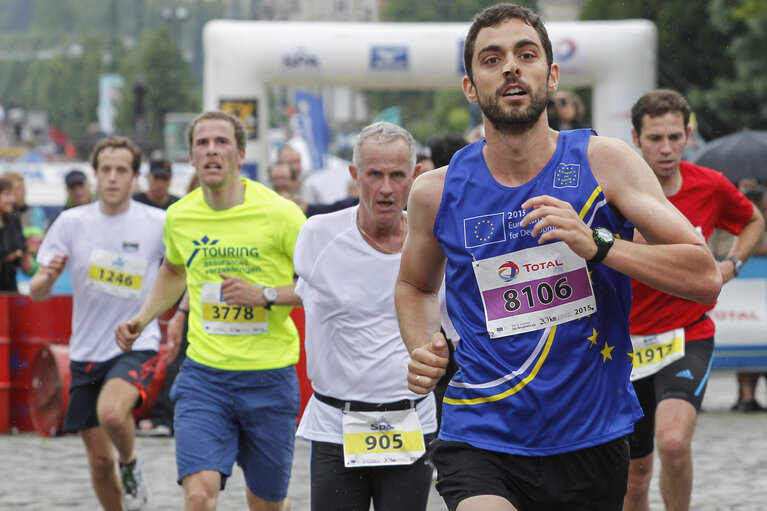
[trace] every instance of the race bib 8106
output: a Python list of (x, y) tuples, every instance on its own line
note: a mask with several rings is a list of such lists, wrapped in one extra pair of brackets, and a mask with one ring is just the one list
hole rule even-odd
[(596, 304), (585, 260), (576, 254), (563, 242), (555, 242), (473, 262), (473, 268), (483, 303), (488, 334), (492, 338), (503, 337), (537, 330), (576, 319), (596, 312)]

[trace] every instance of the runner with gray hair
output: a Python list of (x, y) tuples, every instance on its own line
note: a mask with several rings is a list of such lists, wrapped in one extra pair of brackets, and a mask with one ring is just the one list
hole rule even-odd
[(400, 252), (407, 234), (407, 217), (403, 211), (416, 174), (414, 138), (404, 129), (381, 121), (363, 129), (356, 144), (350, 172), (360, 191), (359, 206), (309, 218), (299, 234), (293, 259), (298, 277), (296, 293), (302, 298), (306, 316), (307, 371), (315, 391), (303, 415), (296, 435), (311, 442), (311, 510), (369, 509), (371, 498), (376, 510), (425, 510), (433, 471), (424, 450), (437, 428), (433, 395), (419, 396), (407, 389), (406, 373), (409, 356), (399, 332), (394, 305), (394, 284), (399, 267)]

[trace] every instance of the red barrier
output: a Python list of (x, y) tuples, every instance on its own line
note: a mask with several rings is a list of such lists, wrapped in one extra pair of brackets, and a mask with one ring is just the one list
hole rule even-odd
[(9, 305), (10, 295), (0, 293), (0, 434), (10, 433), (10, 404), (11, 400), (10, 385), (10, 358), (9, 309)]
[(35, 357), (42, 347), (48, 344), (67, 344), (71, 335), (72, 299), (71, 295), (57, 295), (40, 302), (34, 302), (28, 296), (8, 295), (8, 326), (10, 338), (10, 421), (13, 428), (19, 431), (33, 431), (34, 427), (29, 407), (32, 377), (32, 367)]
[(69, 400), (70, 373), (69, 364), (69, 346), (49, 344), (40, 349), (33, 361), (31, 387), (29, 398), (29, 406), (32, 424), (35, 431), (40, 435), (46, 437), (54, 436), (61, 432)]
[[(61, 433), (69, 400), (69, 389), (71, 378), (69, 363), (69, 346), (49, 344), (42, 347), (36, 355), (32, 369), (31, 390), (26, 394), (28, 400), (29, 420), (33, 430), (42, 436), (47, 437), (54, 436)], [(147, 389), (147, 398), (140, 407), (133, 411), (134, 419), (139, 420), (148, 417), (151, 407), (154, 403), (164, 383), (166, 366), (165, 357), (168, 349), (164, 346), (160, 346), (157, 365), (154, 376)]]
[(299, 381), (300, 397), (300, 411), (298, 417), (299, 422), (304, 410), (313, 392), (311, 382), (307, 375), (305, 345), (305, 316), (303, 307), (296, 307), (291, 311), (290, 315), (299, 332), (300, 340), (300, 355), (298, 363), (296, 365), (296, 369)]
[[(13, 345), (16, 354), (11, 356), (11, 380), (17, 383), (4, 390), (1, 369), (0, 374), (0, 433), (8, 432), (11, 424), (20, 431), (35, 431), (44, 436), (57, 435), (61, 430), (68, 401), (69, 380), (69, 346), (60, 346), (50, 340), (44, 344), (39, 334), (55, 335), (68, 334), (71, 322), (71, 297), (56, 297), (37, 304), (17, 295), (0, 297), (0, 364), (7, 366), (2, 359), (3, 354), (2, 331), (3, 325), (10, 326), (9, 330), (16, 333), (18, 339)], [(292, 310), (291, 316), (300, 334), (300, 357), (296, 369), (298, 375), (301, 400), (299, 420), (312, 393), (311, 383), (306, 374), (306, 357), (304, 348), (305, 330), (304, 309), (299, 307)], [(148, 417), (149, 411), (164, 383), (166, 364), (165, 360), (166, 346), (161, 343), (156, 373), (147, 390), (147, 401), (133, 413), (136, 420)], [(28, 324), (30, 315), (36, 312), (46, 315), (41, 325), (31, 326), (32, 335), (28, 332), (22, 332), (20, 324)], [(22, 314), (10, 321), (3, 321), (3, 304), (9, 304), (12, 310), (15, 304)], [(3, 403), (8, 407), (10, 402), (11, 413), (3, 413)], [(62, 330), (61, 323), (67, 324), (66, 330)], [(4, 428), (3, 418), (8, 424)], [(172, 317), (171, 311), (166, 319)]]
[(154, 404), (163, 386), (165, 381), (167, 364), (166, 357), (168, 350), (166, 343), (159, 346), (158, 357), (154, 375), (147, 388), (146, 395), (146, 399), (142, 402), (141, 406), (133, 411), (134, 420), (138, 421), (145, 419), (150, 418), (150, 414), (151, 408)]

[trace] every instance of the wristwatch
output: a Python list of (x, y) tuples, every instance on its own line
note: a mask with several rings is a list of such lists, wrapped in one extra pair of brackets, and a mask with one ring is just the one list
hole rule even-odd
[(613, 244), (615, 239), (613, 234), (607, 229), (603, 227), (598, 227), (593, 230), (593, 239), (595, 242), (597, 247), (597, 251), (593, 258), (588, 261), (588, 263), (595, 264), (601, 263), (601, 262), (606, 256)]
[(728, 260), (732, 262), (734, 266), (734, 271), (733, 269), (734, 276), (738, 276), (741, 271), (743, 264), (743, 263), (740, 259), (730, 256), (732, 257), (728, 257), (724, 260)]
[(275, 288), (269, 287), (263, 287), (263, 293), (266, 304), (264, 307), (266, 309), (270, 309), (272, 305), (276, 302), (277, 298), (277, 292)]

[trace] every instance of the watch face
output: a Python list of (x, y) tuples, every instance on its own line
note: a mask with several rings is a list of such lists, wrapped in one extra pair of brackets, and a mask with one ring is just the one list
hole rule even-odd
[(277, 298), (277, 293), (275, 289), (270, 287), (266, 287), (265, 289), (264, 287), (264, 298), (268, 301), (274, 302)]
[(598, 236), (600, 240), (606, 243), (611, 243), (614, 241), (614, 237), (612, 233), (608, 229), (600, 227), (595, 230), (596, 235)]

